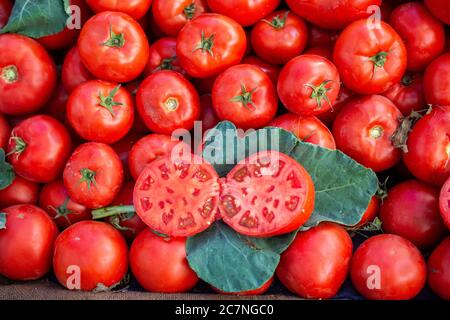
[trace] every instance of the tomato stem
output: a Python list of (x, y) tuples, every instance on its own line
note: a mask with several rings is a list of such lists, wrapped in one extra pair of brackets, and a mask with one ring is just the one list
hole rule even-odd
[(125, 44), (125, 40), (124, 35), (123, 33), (117, 33), (119, 34), (114, 33), (112, 29), (112, 25), (110, 25), (110, 37), (107, 41), (103, 43), (103, 45), (114, 48), (114, 47), (118, 48), (122, 48)]
[(374, 63), (374, 72), (378, 66), (379, 69), (380, 68), (382, 68), (385, 64), (387, 60), (388, 52), (380, 51), (382, 52), (379, 52), (375, 55), (368, 59)]
[(121, 206), (114, 206), (97, 209), (92, 211), (92, 215), (93, 219), (100, 219), (104, 218), (123, 214), (134, 213), (136, 212), (134, 206), (132, 205), (123, 205)]
[(26, 149), (27, 145), (25, 141), (21, 138), (16, 136), (13, 136), (9, 139), (12, 139), (15, 143), (15, 147), (6, 155), (8, 156), (14, 154), (20, 155)]
[(96, 185), (96, 181), (95, 178), (96, 172), (93, 171), (87, 168), (84, 168), (80, 170), (80, 173), (82, 177), (79, 182), (79, 183), (86, 182), (89, 190), (90, 190), (92, 184)]
[(400, 120), (400, 124), (394, 134), (392, 135), (391, 140), (395, 147), (401, 149), (404, 153), (408, 153), (407, 141), (409, 133), (416, 122), (422, 118), (422, 115), (420, 111), (412, 111), (410, 115), (401, 119)]
[(173, 97), (169, 97), (164, 103), (167, 110), (170, 111), (174, 111), (178, 109), (179, 103), (177, 99)]
[(403, 77), (401, 81), (402, 85), (406, 86), (410, 86), (414, 81), (413, 82), (413, 77), (410, 73), (406, 73)]
[[(248, 108), (249, 110), (254, 111), (256, 108), (255, 102), (254, 104), (253, 100), (253, 94), (256, 92), (257, 88), (252, 89), (251, 91), (247, 91), (245, 84), (241, 83), (241, 94), (230, 99), (230, 102), (242, 103), (244, 107)], [(253, 108), (253, 109), (248, 107), (250, 104)]]
[(17, 81), (18, 79), (18, 71), (17, 67), (13, 65), (9, 65), (2, 68), (1, 77), (8, 83), (13, 83)]
[(213, 34), (207, 38), (206, 37), (204, 31), (202, 31), (201, 36), (201, 42), (194, 48), (193, 52), (200, 50), (204, 53), (205, 51), (209, 53), (212, 57), (213, 56), (213, 52), (212, 49), (214, 46), (214, 42), (215, 34)]
[(173, 61), (176, 60), (177, 57), (175, 56), (172, 57), (163, 59), (160, 64), (155, 70), (159, 71), (160, 70), (173, 70)]
[(192, 3), (184, 8), (183, 13), (187, 20), (191, 20), (194, 16), (196, 9), (195, 1), (192, 1)]
[(289, 13), (289, 11), (286, 11), (282, 16), (281, 14), (276, 16), (270, 21), (266, 20), (267, 19), (262, 19), (263, 22), (265, 22), (277, 30), (280, 30), (284, 28), (286, 23), (287, 18)]
[(330, 101), (326, 93), (332, 89), (326, 87), (328, 83), (333, 82), (333, 80), (325, 80), (318, 86), (316, 86), (312, 84), (306, 84), (304, 85), (312, 89), (312, 94), (311, 92), (310, 98), (316, 100), (317, 107), (321, 108), (322, 102), (322, 100), (324, 100), (328, 103), (330, 107), (332, 106)]
[(381, 126), (378, 125), (373, 127), (370, 130), (370, 134), (371, 138), (376, 139), (378, 139), (383, 136), (384, 130)]
[(114, 88), (108, 95), (109, 96), (103, 96), (103, 95), (100, 91), (99, 96), (100, 101), (99, 105), (106, 108), (111, 114), (114, 118), (115, 114), (115, 113), (113, 109), (113, 106), (119, 106), (123, 105), (123, 103), (114, 101), (114, 98), (121, 86), (120, 84)]
[(67, 196), (63, 204), (56, 208), (52, 206), (49, 206), (49, 208), (56, 212), (55, 218), (54, 216), (53, 219), (57, 219), (61, 217), (64, 217), (66, 221), (70, 224), (72, 223), (68, 217), (69, 214), (77, 214), (77, 213), (69, 209), (68, 209), (67, 205), (70, 200), (69, 196), (68, 198)]

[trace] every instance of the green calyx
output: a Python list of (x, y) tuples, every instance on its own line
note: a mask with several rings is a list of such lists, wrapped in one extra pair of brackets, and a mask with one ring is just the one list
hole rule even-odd
[(79, 182), (80, 183), (86, 182), (84, 183), (86, 183), (89, 190), (91, 189), (92, 184), (96, 185), (96, 179), (95, 181), (96, 172), (86, 168), (84, 168), (80, 170), (81, 178)]
[(16, 136), (13, 136), (9, 139), (12, 139), (15, 143), (15, 147), (6, 155), (8, 156), (14, 154), (19, 155), (26, 149), (27, 145), (25, 141), (21, 138)]
[(304, 85), (312, 89), (312, 92), (310, 96), (311, 99), (315, 99), (316, 101), (317, 106), (320, 108), (322, 104), (323, 99), (324, 100), (331, 106), (331, 103), (327, 95), (328, 91), (332, 90), (330, 89), (332, 88), (327, 88), (327, 85), (331, 82), (333, 82), (333, 80), (325, 80), (318, 86), (317, 86), (310, 84), (306, 84)]
[(173, 61), (175, 61), (177, 57), (175, 56), (172, 57), (163, 59), (160, 64), (156, 69), (157, 70), (173, 70)]
[(1, 76), (4, 80), (5, 82), (9, 83), (13, 83), (17, 81), (19, 76), (17, 67), (13, 65), (8, 65), (10, 66), (6, 66), (1, 69)]
[(374, 63), (374, 71), (378, 66), (378, 68), (382, 68), (385, 64), (387, 60), (388, 52), (381, 51), (368, 59)]
[(286, 11), (283, 15), (278, 15), (276, 16), (270, 21), (263, 19), (262, 21), (266, 22), (267, 23), (271, 26), (277, 30), (284, 29), (289, 12), (290, 11)]
[(406, 73), (401, 80), (402, 85), (406, 86), (410, 86), (414, 81), (413, 82), (413, 77), (410, 73)]
[(107, 96), (103, 96), (103, 95), (100, 91), (99, 96), (100, 101), (99, 105), (105, 108), (110, 112), (113, 117), (115, 116), (115, 113), (113, 109), (114, 106), (119, 106), (123, 105), (123, 103), (114, 101), (114, 98), (121, 86), (120, 84), (114, 88)]
[(194, 48), (193, 52), (200, 50), (204, 53), (204, 52), (208, 52), (211, 56), (213, 56), (213, 52), (212, 49), (214, 46), (214, 42), (215, 34), (210, 35), (208, 38), (205, 35), (204, 31), (202, 31), (201, 36), (201, 42)]
[(184, 8), (183, 13), (187, 20), (191, 20), (194, 16), (196, 10), (196, 6), (194, 0), (192, 3)]
[(119, 34), (114, 33), (112, 29), (112, 24), (110, 27), (110, 37), (107, 41), (103, 43), (103, 45), (114, 48), (121, 48), (124, 46), (125, 42), (124, 34), (122, 33), (117, 33)]
[(247, 90), (246, 86), (242, 83), (241, 84), (241, 94), (230, 99), (230, 102), (241, 103), (242, 103), (242, 105), (250, 110), (252, 110), (252, 108), (248, 108), (250, 104), (253, 108), (253, 110), (257, 108), (253, 101), (253, 94), (256, 92), (257, 88), (252, 89), (251, 91), (247, 91)]
[(69, 200), (71, 199), (68, 197), (67, 196), (63, 204), (56, 208), (55, 207), (51, 207), (56, 213), (54, 219), (59, 219), (57, 218), (63, 217), (66, 219), (69, 224), (71, 224), (71, 222), (69, 218), (68, 217), (69, 214), (75, 214), (75, 212), (67, 208)]

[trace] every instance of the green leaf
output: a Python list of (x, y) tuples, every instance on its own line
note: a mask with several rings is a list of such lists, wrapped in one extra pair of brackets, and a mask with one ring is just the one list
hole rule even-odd
[(287, 234), (279, 237), (267, 238), (252, 238), (237, 233), (225, 224), (221, 222), (217, 222), (205, 231), (193, 237), (188, 238), (186, 248), (188, 261), (191, 267), (204, 281), (225, 292), (237, 292), (257, 289), (267, 282), (273, 275), (280, 259), (280, 255), (294, 239), (295, 233)]
[(0, 212), (0, 230), (2, 229), (6, 229), (6, 213), (4, 213)]
[(6, 161), (5, 152), (4, 150), (0, 148), (0, 190), (2, 190), (6, 188), (10, 185), (11, 185), (15, 177), (15, 172), (14, 174), (13, 167), (7, 162)]
[(0, 30), (0, 34), (7, 33), (17, 33), (34, 38), (39, 38), (41, 37), (55, 34), (63, 30), (69, 15), (65, 12), (66, 2), (63, 0), (54, 0), (50, 1), (46, 0), (16, 0), (9, 20), (6, 26)]

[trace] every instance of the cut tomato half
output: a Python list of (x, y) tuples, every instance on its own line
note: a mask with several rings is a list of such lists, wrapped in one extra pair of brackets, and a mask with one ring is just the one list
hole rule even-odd
[(442, 187), (440, 195), (440, 211), (445, 224), (450, 231), (450, 178), (449, 178)]

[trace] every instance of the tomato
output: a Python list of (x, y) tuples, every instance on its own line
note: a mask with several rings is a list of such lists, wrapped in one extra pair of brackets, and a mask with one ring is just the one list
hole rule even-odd
[(217, 14), (203, 14), (187, 23), (179, 33), (177, 39), (177, 55), (181, 65), (187, 72), (190, 75), (197, 78), (208, 78), (219, 74), (231, 66), (239, 63), (243, 57), (246, 49), (246, 36), (242, 27), (230, 18)]
[(142, 119), (148, 128), (153, 132), (170, 135), (175, 129), (184, 129), (188, 130), (192, 129), (194, 125), (194, 121), (198, 119), (200, 115), (200, 102), (199, 97), (195, 89), (190, 82), (177, 72), (164, 70), (151, 75), (142, 82), (137, 92), (136, 99), (137, 109)]
[(207, 130), (212, 128), (216, 126), (220, 121), (213, 106), (212, 99), (211, 95), (207, 94), (208, 95), (203, 95), (200, 97), (201, 109), (201, 114), (200, 119), (202, 126), (202, 131), (204, 134)]
[(273, 150), (259, 152), (240, 162), (229, 172), (223, 185), (220, 200), (220, 210), (224, 222), (241, 234), (256, 237), (268, 237), (286, 233), (296, 230), (308, 220), (312, 213), (314, 206), (314, 185), (311, 178), (305, 169), (297, 162), (285, 154)]
[(130, 264), (133, 274), (139, 283), (145, 290), (153, 292), (176, 293), (189, 291), (196, 285), (199, 279), (196, 274), (189, 266), (186, 256), (186, 238), (176, 238), (160, 237), (147, 228), (138, 235), (132, 244), (130, 251)]
[(346, 278), (349, 271), (353, 245), (350, 237), (343, 227), (333, 223), (324, 222), (304, 232), (299, 232), (291, 245), (281, 256), (280, 262), (277, 268), (277, 275), (281, 282), (292, 292), (304, 298), (327, 299), (335, 296)]
[(448, 3), (444, 0), (424, 0), (425, 4), (428, 8), (433, 14), (436, 17), (448, 25), (450, 25), (450, 13), (448, 9)]
[(67, 228), (60, 234), (56, 240), (53, 258), (53, 268), (57, 279), (62, 286), (72, 290), (78, 290), (91, 291), (95, 289), (103, 289), (112, 287), (122, 281), (128, 269), (128, 251), (126, 242), (119, 232), (110, 225), (106, 223), (94, 221), (81, 221)]
[(425, 182), (440, 186), (450, 177), (450, 125), (450, 106), (446, 107), (436, 107), (415, 124), (408, 138), (407, 144), (408, 152), (403, 154), (403, 159), (409, 171), (417, 178)]
[(358, 292), (366, 298), (373, 300), (404, 300), (411, 299), (417, 295), (425, 285), (426, 279), (426, 266), (425, 261), (420, 252), (411, 242), (397, 235), (385, 234), (381, 234), (370, 238), (363, 243), (355, 252), (351, 264), (351, 279)]
[(424, 4), (416, 2), (402, 4), (393, 11), (390, 20), (390, 24), (399, 34), (404, 41), (406, 48), (408, 57), (407, 62), (407, 66), (408, 70), (417, 71), (422, 70), (438, 56), (443, 52), (445, 40), (445, 33), (443, 24), (430, 13)]
[(86, 23), (81, 31), (78, 43), (79, 54), (83, 63), (90, 72), (97, 77), (104, 80), (116, 82), (128, 82), (138, 77), (144, 69), (149, 57), (149, 46), (147, 38), (141, 26), (134, 20), (126, 14), (118, 12), (103, 12), (94, 16)]
[(423, 76), (418, 73), (407, 73), (403, 76), (402, 80), (393, 85), (386, 91), (381, 94), (390, 99), (397, 107), (401, 111), (404, 116), (409, 116), (412, 111), (417, 111), (422, 110), (426, 108), (423, 80)]
[(315, 25), (310, 25), (309, 28), (309, 32), (307, 46), (309, 48), (320, 46), (329, 46), (334, 47), (334, 45), (338, 37), (339, 33), (339, 31), (335, 30), (331, 30), (323, 29)]
[(444, 222), (448, 229), (450, 230), (450, 177), (442, 187), (440, 194), (440, 212)]
[(21, 115), (34, 112), (41, 108), (50, 98), (56, 85), (56, 68), (51, 58), (45, 50), (39, 43), (32, 39), (18, 34), (4, 34), (0, 36), (0, 112), (9, 115)]
[(341, 86), (338, 97), (337, 98), (331, 109), (330, 109), (325, 112), (318, 115), (317, 116), (323, 123), (329, 127), (332, 127), (332, 125), (336, 117), (342, 108), (353, 98), (354, 98), (355, 94), (344, 86)]
[(26, 119), (18, 125), (12, 130), (7, 149), (8, 158), (13, 167), (15, 172), (30, 181), (43, 183), (52, 181), (60, 175), (69, 156), (71, 151), (71, 139), (68, 132), (64, 126), (54, 118), (44, 115), (38, 115)]
[(186, 76), (186, 71), (181, 67), (176, 54), (176, 47), (177, 43), (175, 38), (161, 38), (151, 45), (149, 59), (144, 71), (144, 75), (147, 76), (155, 72), (162, 70), (171, 70), (176, 71)]
[(243, 57), (242, 64), (248, 64), (253, 65), (258, 67), (268, 75), (275, 87), (277, 85), (279, 74), (281, 70), (279, 66), (273, 65), (266, 62), (260, 59), (259, 57), (255, 56), (248, 56), (244, 58)]
[(170, 36), (177, 36), (179, 32), (187, 22), (195, 18), (208, 11), (206, 0), (154, 0), (152, 8), (153, 17), (156, 23), (163, 33)]
[(86, 140), (110, 144), (121, 140), (130, 130), (133, 124), (134, 118), (134, 103), (131, 94), (124, 88), (117, 84), (100, 80), (91, 80), (80, 85), (72, 92), (69, 98), (67, 106), (67, 117), (70, 124), (80, 136)]
[(125, 13), (129, 15), (136, 20), (137, 20), (145, 16), (150, 7), (152, 3), (152, 0), (129, 0), (125, 1), (117, 0), (86, 0), (86, 3), (90, 6), (93, 11), (97, 13), (105, 11), (116, 11)]
[(219, 289), (212, 286), (211, 287), (214, 291), (220, 294), (229, 295), (246, 296), (250, 296), (261, 295), (268, 291), (272, 284), (274, 280), (274, 277), (271, 277), (270, 279), (259, 288), (252, 290), (243, 291), (239, 292), (226, 292), (219, 290)]
[(123, 170), (121, 162), (118, 156), (110, 146), (100, 143), (90, 142), (81, 145), (75, 150), (68, 161), (64, 170), (63, 176), (64, 184), (71, 199), (91, 209), (101, 208), (110, 204), (116, 197), (122, 185), (123, 179)]
[(373, 221), (377, 217), (379, 210), (380, 204), (380, 200), (375, 196), (374, 196), (369, 203), (369, 204), (360, 221), (355, 227), (359, 228)]
[(5, 149), (7, 145), (11, 130), (9, 125), (5, 117), (1, 114), (0, 115), (0, 147), (1, 149)]
[(222, 14), (233, 19), (243, 26), (249, 26), (255, 24), (259, 20), (265, 17), (277, 8), (280, 3), (280, 0), (207, 0), (209, 8), (214, 12)]
[(293, 59), (286, 64), (281, 71), (279, 78), (277, 87), (279, 97), (285, 107), (291, 112), (304, 115), (316, 115), (324, 112), (330, 109), (334, 103), (338, 95), (340, 87), (340, 79), (338, 71), (332, 62), (322, 57), (314, 55), (302, 55)]
[(42, 110), (43, 113), (55, 118), (59, 121), (63, 123), (66, 121), (66, 109), (67, 101), (69, 96), (63, 84), (59, 83), (52, 97)]
[(36, 204), (38, 200), (40, 186), (38, 184), (27, 180), (19, 176), (16, 176), (12, 183), (7, 187), (0, 190), (0, 209), (15, 205), (22, 204)]
[(450, 300), (450, 237), (447, 237), (433, 252), (430, 257), (428, 261), (428, 283), (432, 290), (443, 299)]
[(293, 12), (298, 15), (317, 26), (328, 29), (342, 29), (354, 21), (360, 19), (369, 17), (372, 13), (369, 9), (373, 6), (379, 6), (382, 1), (380, 0), (311, 0), (307, 1), (299, 0), (286, 0), (286, 2)]
[(259, 57), (268, 62), (274, 64), (284, 64), (302, 52), (305, 48), (307, 42), (308, 30), (306, 24), (302, 19), (288, 11), (276, 11), (257, 23), (253, 28), (251, 34), (251, 43), (253, 49)]
[(131, 179), (131, 175), (129, 167), (129, 155), (132, 148), (143, 136), (143, 135), (132, 130), (129, 134), (122, 139), (111, 146), (117, 154), (122, 163), (124, 171), (124, 180), (126, 181)]
[(27, 204), (8, 207), (2, 210), (2, 213), (6, 214), (6, 227), (0, 230), (0, 274), (13, 280), (33, 280), (41, 278), (50, 271), (53, 246), (55, 240), (58, 234), (58, 229), (54, 223), (43, 210), (35, 206)]
[(244, 129), (254, 128), (256, 129), (265, 126), (275, 116), (278, 106), (276, 91), (272, 82), (268, 75), (257, 66), (243, 64), (231, 67), (220, 75), (215, 81), (212, 92), (212, 99), (214, 108), (219, 119), (232, 121), (238, 127)]
[(11, 1), (9, 0), (0, 0), (0, 28), (1, 28), (7, 24), (9, 17), (11, 13), (12, 9), (13, 6)]
[(86, 68), (82, 62), (79, 53), (78, 47), (75, 46), (66, 54), (62, 68), (62, 72), (61, 76), (64, 86), (68, 92), (72, 92), (77, 86), (94, 78), (94, 77)]
[(386, 170), (396, 165), (401, 160), (401, 151), (394, 146), (391, 138), (396, 131), (400, 124), (401, 113), (390, 100), (377, 94), (354, 99), (347, 103), (339, 113), (334, 122), (332, 131), (336, 142), (337, 148), (363, 165), (377, 172)]
[(287, 113), (276, 118), (269, 123), (270, 126), (282, 128), (293, 133), (295, 135), (302, 141), (318, 145), (325, 148), (336, 149), (336, 145), (333, 137), (330, 131), (320, 120), (313, 116), (303, 116), (290, 113)]
[(58, 227), (58, 228), (62, 230), (77, 222), (84, 220), (90, 220), (92, 217), (89, 209), (82, 205), (76, 202), (70, 198), (66, 189), (64, 186), (62, 179), (58, 179), (47, 184), (43, 187), (39, 197), (39, 206), (46, 211), (49, 216), (54, 220)]
[(445, 237), (447, 230), (443, 223), (439, 210), (439, 190), (435, 188), (415, 180), (410, 180), (401, 183), (392, 188), (389, 192), (381, 207), (380, 216), (384, 232), (398, 235), (410, 241), (420, 248), (428, 248), (433, 247), (441, 241)]
[(391, 86), (401, 80), (407, 65), (407, 52), (402, 40), (398, 34), (387, 23), (380, 21), (379, 28), (371, 24), (369, 20), (358, 20), (350, 25), (342, 31), (336, 42), (334, 53), (334, 61), (339, 71), (342, 80), (345, 86), (355, 92), (363, 94), (376, 94), (384, 92)]
[(450, 52), (441, 56), (432, 62), (428, 67), (424, 75), (424, 88), (425, 92), (426, 100), (428, 104), (444, 106), (450, 106)]
[(331, 61), (332, 61), (333, 57), (333, 53), (332, 48), (331, 48), (328, 46), (319, 46), (315, 47), (312, 47), (304, 51), (303, 54), (314, 55), (322, 56), (323, 57)]

